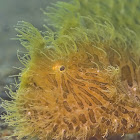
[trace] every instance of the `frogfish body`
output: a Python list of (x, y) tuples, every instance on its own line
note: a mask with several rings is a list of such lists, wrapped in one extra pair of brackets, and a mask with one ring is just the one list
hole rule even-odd
[(25, 66), (19, 77), (20, 81), (16, 93), (10, 90), (10, 96), (13, 101), (3, 101), (2, 105), (8, 113), (2, 116), (9, 125), (14, 126), (14, 134), (18, 139), (25, 138), (29, 139), (33, 138), (37, 138), (41, 140), (47, 140), (54, 139), (59, 140), (68, 139), (85, 140), (95, 136), (98, 139), (103, 139), (115, 135), (121, 135), (131, 133), (138, 133), (140, 130), (140, 44), (139, 40), (140, 34), (140, 21), (138, 18), (140, 11), (137, 5), (140, 5), (140, 0), (126, 1), (116, 0), (72, 0), (71, 3), (59, 2), (53, 7), (48, 8), (46, 13), (49, 26), (44, 26), (47, 32), (39, 32), (32, 24), (25, 22), (18, 22), (16, 29), (19, 34), (18, 38), (21, 42), (28, 52), (22, 56), (18, 57)]

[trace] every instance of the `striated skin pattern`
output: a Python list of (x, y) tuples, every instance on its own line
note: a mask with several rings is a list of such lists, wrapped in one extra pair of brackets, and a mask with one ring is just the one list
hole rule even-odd
[[(126, 13), (130, 6), (127, 2), (106, 0), (109, 4), (108, 5), (100, 0), (99, 1), (83, 0), (75, 0), (70, 3), (59, 2), (52, 8), (48, 8), (48, 12), (43, 12), (48, 15), (49, 22), (55, 30), (55, 31), (45, 25), (47, 32), (40, 32), (32, 25), (26, 22), (19, 22), (16, 27), (17, 32), (19, 33), (18, 38), (23, 46), (27, 49), (27, 53), (23, 55), (18, 55), (19, 60), (26, 66), (19, 76), (20, 81), (17, 92), (15, 93), (10, 90), (9, 96), (14, 100), (10, 101), (3, 101), (2, 105), (8, 113), (2, 116), (9, 125), (14, 126), (15, 132), (13, 135), (20, 139), (25, 138), (29, 139), (33, 138), (37, 138), (41, 140), (49, 140), (54, 139), (59, 140), (68, 139), (85, 140), (95, 136), (99, 140), (104, 139), (111, 136), (120, 134), (137, 133), (140, 131), (140, 66), (139, 23), (138, 19), (135, 21), (136, 15), (130, 20), (129, 16)], [(138, 0), (134, 0), (133, 5), (130, 0), (131, 5), (134, 9), (129, 11), (131, 16), (134, 13), (140, 14), (136, 6), (139, 2)], [(118, 9), (123, 12), (116, 14)]]

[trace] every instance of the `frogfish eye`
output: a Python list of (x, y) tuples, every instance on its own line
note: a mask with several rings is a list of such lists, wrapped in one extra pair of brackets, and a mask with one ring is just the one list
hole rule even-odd
[(60, 71), (64, 71), (65, 70), (65, 66), (61, 66), (60, 69)]

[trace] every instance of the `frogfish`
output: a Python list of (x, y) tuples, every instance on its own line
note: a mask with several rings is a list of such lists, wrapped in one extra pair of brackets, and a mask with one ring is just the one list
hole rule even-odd
[(17, 38), (25, 48), (27, 52), (20, 54), (18, 52), (18, 58), (24, 66), (19, 75), (19, 83), (15, 84), (17, 89), (15, 92), (10, 89), (8, 95), (12, 101), (2, 100), (2, 106), (6, 112), (1, 116), (9, 126), (15, 127), (13, 135), (20, 139), (59, 140), (87, 140), (93, 137), (99, 140), (106, 139), (115, 135), (121, 135), (140, 132), (140, 39), (140, 0), (71, 0), (68, 2), (60, 1), (53, 4), (45, 10), (42, 10), (45, 16), (46, 24), (44, 27), (44, 31), (40, 31), (30, 23), (23, 21), (19, 21), (15, 28), (18, 33)]

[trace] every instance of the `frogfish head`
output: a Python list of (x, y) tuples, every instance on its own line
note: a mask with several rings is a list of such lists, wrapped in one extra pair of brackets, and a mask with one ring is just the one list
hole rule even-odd
[[(120, 134), (136, 132), (138, 131), (140, 125), (139, 121), (140, 117), (139, 102), (134, 96), (138, 89), (133, 90), (133, 86), (129, 88), (127, 84), (132, 80), (128, 75), (128, 68), (124, 67), (128, 59), (125, 57), (129, 50), (126, 49), (124, 43), (117, 39), (113, 39), (111, 26), (108, 24), (103, 26), (102, 23), (96, 25), (96, 31), (98, 35), (86, 29), (82, 26), (78, 28), (70, 29), (70, 31), (64, 34), (60, 32), (56, 38), (54, 38), (54, 33), (43, 35), (37, 29), (30, 24), (25, 22), (20, 22), (17, 26), (16, 30), (21, 34), (18, 36), (23, 46), (25, 46), (28, 51), (27, 55), (19, 58), (26, 67), (22, 72), (20, 76), (20, 84), (17, 93), (11, 92), (11, 97), (14, 102), (3, 102), (3, 106), (9, 112), (2, 117), (11, 125), (16, 126), (14, 135), (16, 135), (20, 139), (26, 136), (29, 137), (37, 137), (42, 140), (49, 139), (76, 139), (83, 140), (94, 136), (100, 138)], [(132, 67), (131, 63), (128, 67)]]

